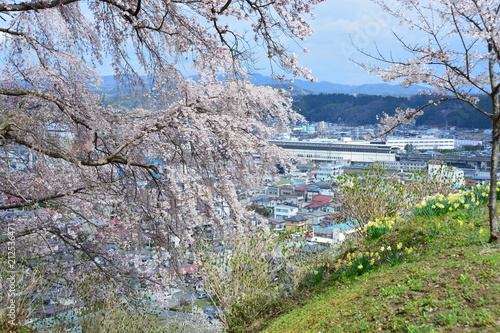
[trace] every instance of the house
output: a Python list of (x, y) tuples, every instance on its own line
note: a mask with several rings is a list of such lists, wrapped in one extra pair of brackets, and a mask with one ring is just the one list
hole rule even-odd
[(283, 230), (286, 228), (286, 224), (285, 220), (281, 219), (277, 219), (270, 217), (268, 219), (268, 223), (269, 227), (273, 230)]
[(313, 185), (318, 188), (319, 188), (319, 195), (323, 195), (334, 196), (336, 195), (334, 189), (333, 191), (332, 184), (329, 182), (317, 182)]
[(317, 211), (321, 211), (325, 212), (329, 210), (330, 206), (329, 203), (323, 202), (318, 202), (310, 201), (302, 204), (301, 207), (302, 207), (301, 212), (305, 213), (309, 212), (309, 213)]
[(301, 204), (302, 212), (314, 212), (318, 211), (327, 212), (334, 212), (335, 209), (332, 206), (334, 198), (333, 196), (319, 195), (317, 195), (312, 198), (312, 200)]
[(289, 231), (302, 231), (306, 230), (307, 220), (308, 220), (306, 216), (300, 215), (295, 215), (286, 219), (285, 218), (286, 226), (286, 230)]
[(295, 195), (295, 188), (292, 186), (282, 186), (284, 187), (279, 187), (279, 195), (280, 197), (285, 196), (291, 196)]
[(306, 196), (305, 197), (307, 190), (306, 186), (296, 186), (295, 189), (295, 195), (300, 196), (302, 196), (304, 199)]
[(306, 226), (308, 230), (309, 229), (313, 228), (315, 226), (322, 224), (323, 220), (331, 215), (329, 212), (317, 211), (313, 211), (315, 212), (302, 212), (299, 214), (307, 218)]
[(325, 195), (317, 195), (312, 198), (313, 203), (314, 202), (329, 203), (333, 201), (334, 197), (333, 196)]
[(282, 219), (284, 220), (297, 214), (298, 210), (298, 207), (286, 205), (276, 205), (274, 208), (274, 218), (277, 219)]
[(304, 196), (306, 201), (308, 201), (312, 200), (313, 197), (319, 195), (321, 190), (318, 186), (306, 186)]
[(267, 186), (265, 194), (270, 197), (279, 197), (279, 188), (276, 186)]
[(274, 207), (277, 203), (276, 197), (272, 197), (265, 195), (261, 195), (254, 197), (250, 198), (250, 204), (258, 207), (261, 206), (267, 208), (274, 208)]
[(317, 226), (313, 227), (312, 236), (313, 234), (312, 241), (320, 243), (327, 243), (331, 244), (340, 243), (346, 239), (346, 235), (352, 233), (355, 229), (351, 226), (347, 224), (337, 224), (326, 227)]
[(276, 198), (276, 202), (279, 204), (289, 205), (296, 206), (301, 202), (305, 201), (304, 200), (303, 196), (293, 195), (283, 195), (278, 198)]

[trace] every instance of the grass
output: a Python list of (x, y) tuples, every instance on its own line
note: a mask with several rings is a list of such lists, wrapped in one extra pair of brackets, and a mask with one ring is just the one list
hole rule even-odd
[(418, 217), (399, 223), (387, 234), (377, 239), (362, 241), (357, 247), (360, 252), (374, 251), (382, 246), (401, 243), (415, 250), (410, 254), (405, 254), (398, 263), (380, 265), (359, 275), (342, 276), (334, 270), (324, 274), (323, 289), (315, 294), (306, 302), (270, 323), (265, 332), (409, 332), (500, 332), (500, 288), (499, 273), (500, 251), (493, 251), (481, 254), (488, 238), (488, 220), (482, 209), (471, 213), (454, 212), (438, 217)]
[[(327, 257), (332, 262), (319, 262), (305, 278), (299, 290), (294, 292), (292, 298), (282, 298), (279, 303), (270, 305), (272, 312), (260, 303), (250, 304), (263, 312), (231, 327), (229, 332), (330, 332), (482, 332), (500, 332), (500, 247), (483, 253), (489, 232), (485, 206), (466, 207), (444, 213), (431, 211), (440, 216), (430, 216), (429, 211), (421, 210), (425, 214), (405, 220), (399, 219), (387, 229), (387, 219), (383, 224), (373, 225), (372, 233), (364, 240), (347, 244), (340, 258)], [(220, 327), (209, 327), (204, 315), (200, 314), (203, 320), (196, 322), (186, 321), (167, 325), (153, 316), (137, 314), (133, 316), (119, 308), (112, 308), (102, 316), (90, 317), (84, 332), (104, 331), (111, 332), (201, 332), (206, 328), (217, 332)], [(191, 306), (204, 309), (207, 300), (198, 300), (192, 305), (179, 306), (178, 310), (191, 312)], [(17, 327), (16, 332), (28, 332), (22, 327)], [(284, 313), (278, 318), (272, 317), (279, 313)]]

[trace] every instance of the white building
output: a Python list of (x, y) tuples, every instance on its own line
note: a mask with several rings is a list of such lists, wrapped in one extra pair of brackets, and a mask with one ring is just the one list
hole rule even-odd
[(296, 215), (298, 212), (298, 207), (286, 205), (276, 205), (274, 208), (274, 218), (276, 219), (280, 219), (284, 220), (291, 217)]
[(316, 163), (327, 162), (331, 163), (334, 162), (339, 165), (347, 165), (351, 163), (395, 162), (398, 148), (385, 144), (374, 144), (367, 142), (348, 142), (332, 140), (312, 140), (308, 141), (288, 140), (271, 140), (270, 143), (274, 144), (290, 152), (298, 157), (306, 159)]
[(323, 181), (328, 181), (332, 179), (336, 179), (337, 177), (342, 175), (343, 171), (343, 169), (341, 165), (335, 164), (328, 164), (326, 165), (321, 165), (319, 170), (316, 171), (316, 179)]
[(326, 244), (340, 244), (345, 240), (347, 235), (354, 233), (356, 229), (346, 224), (340, 224), (338, 225), (334, 225), (326, 227), (314, 226), (312, 229), (313, 236), (311, 240), (315, 242)]
[(450, 150), (455, 148), (455, 139), (440, 138), (429, 136), (421, 136), (423, 137), (410, 138), (406, 138), (388, 137), (386, 141), (387, 145), (398, 147), (400, 149), (405, 149), (406, 145), (411, 145), (414, 150)]
[(458, 139), (455, 141), (456, 147), (471, 146), (482, 146), (484, 145), (483, 141), (479, 140), (463, 139)]

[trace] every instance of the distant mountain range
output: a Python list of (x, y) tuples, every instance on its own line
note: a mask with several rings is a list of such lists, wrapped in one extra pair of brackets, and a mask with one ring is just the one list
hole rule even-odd
[[(408, 96), (417, 95), (420, 90), (425, 90), (425, 87), (416, 85), (405, 88), (401, 86), (383, 83), (377, 84), (349, 85), (332, 83), (327, 81), (313, 82), (299, 79), (295, 79), (293, 83), (285, 82), (280, 82), (269, 76), (265, 76), (257, 73), (251, 75), (250, 81), (257, 85), (265, 85), (280, 88), (286, 88), (293, 87), (292, 95), (302, 95), (324, 93), (329, 94), (333, 93), (353, 95), (357, 94), (387, 96)], [(116, 82), (112, 76), (102, 76), (102, 81), (101, 88), (106, 92), (112, 92), (116, 87)]]
[[(280, 82), (269, 77), (258, 74), (252, 74), (251, 79), (255, 85), (264, 85), (286, 89), (292, 86), (293, 108), (309, 121), (341, 122), (350, 126), (356, 126), (374, 124), (383, 113), (394, 114), (394, 110), (398, 107), (405, 108), (415, 108), (427, 103), (431, 97), (417, 94), (419, 90), (426, 90), (421, 86), (413, 86), (406, 88), (397, 85), (383, 84), (347, 85), (326, 82), (311, 82), (303, 80), (294, 80), (293, 84), (286, 82)], [(431, 106), (425, 114), (416, 119), (417, 125), (450, 126), (455, 126), (463, 128), (489, 128), (492, 121), (464, 103), (453, 101), (449, 101), (436, 106)], [(107, 95), (106, 102), (110, 104), (118, 103), (129, 108), (141, 107), (141, 98), (137, 96), (128, 96), (126, 92), (118, 96), (117, 84), (112, 76), (102, 76), (103, 81), (101, 85), (102, 93)], [(488, 99), (480, 98), (479, 106), (485, 109), (491, 108)]]
[(301, 95), (308, 94), (325, 93), (329, 94), (333, 93), (353, 95), (358, 94), (388, 96), (408, 96), (417, 95), (420, 90), (426, 90), (425, 86), (419, 86), (417, 85), (406, 88), (401, 86), (382, 83), (378, 84), (348, 85), (332, 83), (327, 81), (313, 82), (299, 79), (295, 79), (293, 84), (285, 82), (279, 82), (268, 76), (264, 76), (260, 74), (252, 74), (251, 80), (257, 85), (266, 85), (276, 87), (294, 87), (292, 91), (293, 95)]

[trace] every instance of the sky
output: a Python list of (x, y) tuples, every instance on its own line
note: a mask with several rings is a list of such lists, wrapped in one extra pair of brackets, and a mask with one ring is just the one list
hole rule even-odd
[[(312, 75), (320, 81), (326, 81), (334, 83), (357, 85), (382, 82), (377, 76), (366, 73), (349, 59), (353, 58), (360, 62), (368, 61), (367, 57), (359, 53), (354, 46), (373, 51), (375, 41), (380, 49), (387, 50), (392, 50), (394, 55), (398, 53), (398, 48), (391, 30), (398, 27), (396, 19), (381, 11), (379, 7), (370, 0), (327, 0), (314, 8), (313, 12), (317, 17), (308, 21), (316, 32), (304, 41), (297, 43), (289, 39), (280, 40), (297, 54), (299, 63), (311, 69)], [(257, 72), (263, 75), (270, 76), (272, 72), (267, 57), (263, 51), (262, 55), (256, 54), (257, 60), (256, 64)], [(102, 75), (109, 75), (113, 72), (109, 67), (100, 68)], [(241, 29), (243, 23), (232, 21)], [(189, 60), (184, 68), (189, 74)], [(308, 54), (303, 52), (304, 48), (309, 50)]]
[(355, 85), (369, 83), (378, 83), (382, 82), (377, 76), (366, 73), (349, 59), (352, 58), (362, 62), (369, 60), (354, 48), (353, 44), (363, 49), (374, 50), (374, 42), (376, 42), (380, 49), (398, 53), (397, 45), (391, 32), (391, 28), (397, 28), (397, 21), (379, 9), (377, 5), (368, 0), (328, 0), (316, 6), (315, 12), (316, 16), (310, 23), (315, 31), (306, 41), (301, 42), (301, 46), (308, 49), (309, 53), (302, 53), (297, 47), (298, 62), (312, 70), (312, 74), (320, 81), (328, 81), (333, 83), (350, 84)]

